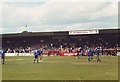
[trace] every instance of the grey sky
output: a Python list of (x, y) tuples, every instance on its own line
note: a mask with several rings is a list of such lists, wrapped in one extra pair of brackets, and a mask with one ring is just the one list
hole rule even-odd
[(37, 32), (55, 31), (61, 31), (68, 30), (66, 31), (73, 30), (80, 30), (97, 29), (111, 29), (118, 28), (118, 3), (116, 2), (84, 2), (86, 1), (79, 2), (75, 1), (77, 2), (71, 0), (71, 2), (56, 2), (52, 0), (47, 0), (39, 2), (36, 2), (38, 1), (34, 2), (31, 0), (28, 2), (15, 2), (15, 0), (11, 1), (13, 2), (7, 2), (7, 1), (2, 4), (2, 23), (1, 25), (2, 29), (2, 33), (12, 33), (21, 32), (24, 30), (26, 30), (25, 25), (28, 25), (27, 31)]

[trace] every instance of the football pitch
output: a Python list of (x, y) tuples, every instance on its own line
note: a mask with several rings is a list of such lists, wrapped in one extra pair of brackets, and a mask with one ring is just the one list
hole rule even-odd
[(27, 57), (19, 56), (16, 56), (12, 57), (6, 57), (6, 61), (4, 65), (2, 65), (2, 80), (118, 80), (118, 57), (116, 56), (108, 56), (100, 57), (102, 61), (102, 62), (97, 63), (96, 61), (95, 63), (95, 56), (93, 60), (94, 61), (88, 62), (87, 60), (87, 56), (83, 56), (79, 59), (74, 56), (64, 56), (66, 57), (60, 56), (55, 56), (43, 57), (42, 62), (38, 63), (33, 63), (33, 61), (34, 57), (29, 56)]

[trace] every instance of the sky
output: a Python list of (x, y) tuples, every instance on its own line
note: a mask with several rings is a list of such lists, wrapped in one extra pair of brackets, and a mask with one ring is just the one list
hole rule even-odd
[[(4, 34), (13, 33), (20, 33), (26, 30), (30, 32), (42, 32), (61, 31), (79, 30), (83, 30), (102, 29), (117, 29), (118, 27), (118, 0), (2, 0), (2, 2), (0, 4), (0, 33)], [(27, 27), (24, 26), (28, 25), (27, 26)]]

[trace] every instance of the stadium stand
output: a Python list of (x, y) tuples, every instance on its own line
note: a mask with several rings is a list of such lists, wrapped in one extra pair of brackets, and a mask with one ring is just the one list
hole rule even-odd
[(118, 48), (119, 46), (118, 40), (119, 36), (118, 37), (119, 33), (120, 30), (118, 29), (106, 29), (104, 30), (99, 30), (99, 34), (90, 34), (74, 35), (69, 35), (69, 31), (52, 32), (25, 32), (13, 34), (3, 34), (2, 37), (2, 47), (8, 51), (11, 52), (15, 52), (13, 51), (19, 52), (17, 51), (24, 52), (30, 52), (32, 48), (33, 49), (38, 48), (38, 47), (42, 47), (48, 50), (53, 50), (51, 49), (59, 50), (61, 46), (63, 49), (64, 47), (64, 51), (67, 48), (69, 48), (69, 52), (71, 48), (75, 49), (77, 47), (87, 48), (88, 47), (101, 47), (105, 49), (111, 49)]

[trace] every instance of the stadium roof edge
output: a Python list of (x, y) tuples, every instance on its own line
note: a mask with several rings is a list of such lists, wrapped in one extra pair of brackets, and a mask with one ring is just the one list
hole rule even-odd
[[(15, 37), (28, 36), (45, 36), (58, 35), (69, 35), (69, 31), (60, 31), (46, 32), (33, 32), (23, 31), (22, 33), (18, 33), (4, 34), (0, 34), (1, 35), (3, 36), (1, 37)], [(120, 33), (119, 30), (120, 32), (120, 29), (100, 29), (102, 30), (97, 29), (100, 31), (100, 35), (102, 33), (103, 34), (110, 33)], [(78, 30), (81, 31), (85, 31), (83, 30)], [(72, 31), (71, 29), (70, 31)], [(73, 31), (75, 31), (74, 29)], [(94, 28), (94, 30), (95, 30), (95, 29)], [(76, 31), (77, 31), (77, 30), (76, 29)]]

